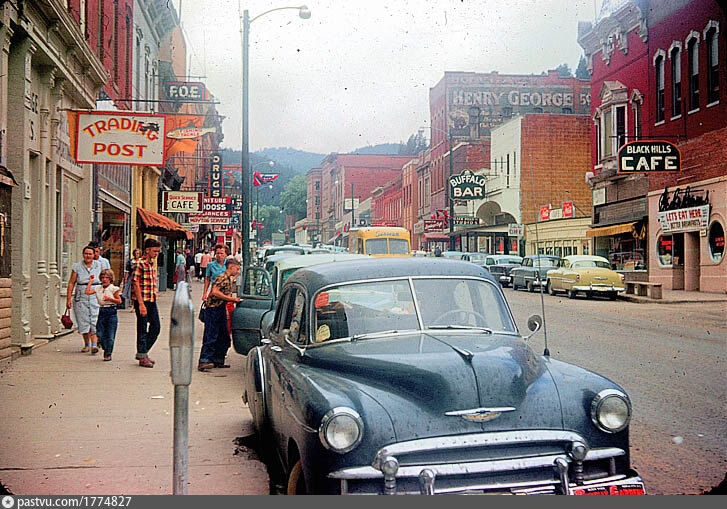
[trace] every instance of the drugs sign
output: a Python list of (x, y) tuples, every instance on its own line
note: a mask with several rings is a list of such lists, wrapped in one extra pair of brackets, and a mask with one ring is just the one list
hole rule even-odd
[(482, 175), (476, 175), (470, 170), (464, 170), (461, 174), (454, 175), (449, 178), (450, 190), (450, 199), (465, 200), (480, 199), (484, 198), (485, 184), (486, 178)]
[(680, 171), (680, 153), (677, 147), (672, 143), (665, 141), (633, 141), (620, 148), (618, 154), (618, 174), (654, 173), (675, 173)]
[(212, 153), (212, 162), (209, 175), (209, 197), (219, 198), (222, 197), (223, 191), (222, 184), (223, 186), (222, 171), (222, 157), (220, 153)]

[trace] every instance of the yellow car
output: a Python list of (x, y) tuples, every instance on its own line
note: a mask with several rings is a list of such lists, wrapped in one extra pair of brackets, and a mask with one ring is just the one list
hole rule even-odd
[(612, 270), (610, 262), (605, 257), (586, 255), (572, 255), (564, 257), (558, 267), (547, 272), (546, 291), (552, 295), (556, 295), (560, 291), (566, 292), (570, 298), (575, 298), (578, 292), (584, 292), (589, 299), (595, 294), (607, 295), (612, 300), (616, 298), (619, 292), (625, 291), (622, 275)]

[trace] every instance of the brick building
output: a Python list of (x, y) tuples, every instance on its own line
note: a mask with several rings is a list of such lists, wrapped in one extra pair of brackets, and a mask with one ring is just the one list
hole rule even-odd
[[(449, 174), (459, 174), (465, 168), (457, 166), (457, 157), (452, 160), (451, 170), (447, 153), (460, 143), (478, 140), (483, 148), (478, 168), (489, 168), (489, 147), (490, 131), (512, 117), (532, 113), (555, 113), (572, 114), (587, 113), (590, 108), (590, 88), (587, 82), (576, 78), (560, 78), (555, 70), (551, 70), (545, 75), (502, 75), (498, 73), (447, 72), (437, 85), (430, 89), (431, 142), (430, 146), (431, 206), (432, 210), (449, 210), (448, 183)], [(451, 247), (461, 246), (461, 234), (452, 235)]]
[[(600, 12), (596, 24), (580, 23), (578, 41), (586, 53), (594, 96), (592, 103), (593, 194), (593, 235), (595, 253), (606, 256), (631, 279), (659, 281), (667, 288), (725, 291), (725, 265), (717, 244), (724, 229), (725, 164), (721, 159), (727, 122), (724, 97), (720, 97), (719, 83), (725, 83), (725, 39), (719, 30), (726, 25), (724, 12), (715, 0), (674, 1), (667, 4), (653, 0), (623, 1)], [(674, 175), (618, 175), (616, 152), (626, 143), (640, 139), (666, 139), (683, 149), (682, 173)], [(708, 225), (666, 235), (659, 221), (659, 201), (663, 193), (672, 206), (677, 187), (682, 197), (687, 185), (691, 187), (691, 197), (705, 199), (709, 190), (710, 212)]]
[[(324, 159), (321, 165), (321, 195), (320, 226), (321, 242), (327, 242), (334, 241), (341, 235), (342, 219), (345, 213), (344, 206), (344, 199), (348, 199), (349, 208), (353, 198), (354, 206), (372, 196), (372, 191), (377, 187), (383, 185), (400, 176), (403, 165), (410, 160), (412, 156), (386, 155), (340, 154), (332, 153)], [(309, 173), (309, 182), (314, 178)]]
[(402, 179), (400, 175), (381, 186), (373, 190), (371, 221), (371, 226), (384, 226), (399, 227), (403, 226), (402, 215), (402, 208), (403, 204), (402, 193)]

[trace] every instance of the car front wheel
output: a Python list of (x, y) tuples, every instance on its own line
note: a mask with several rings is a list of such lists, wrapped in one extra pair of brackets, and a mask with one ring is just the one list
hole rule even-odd
[(552, 282), (549, 280), (547, 280), (546, 285), (546, 290), (550, 295), (555, 296), (557, 292), (556, 291), (553, 287)]
[(575, 299), (577, 295), (577, 291), (573, 290), (568, 290), (568, 297), (571, 299)]
[(529, 281), (526, 287), (529, 292), (532, 293), (534, 292), (534, 287), (532, 281)]
[(303, 495), (307, 493), (301, 460), (298, 460), (292, 468), (288, 477), (287, 492), (288, 495)]

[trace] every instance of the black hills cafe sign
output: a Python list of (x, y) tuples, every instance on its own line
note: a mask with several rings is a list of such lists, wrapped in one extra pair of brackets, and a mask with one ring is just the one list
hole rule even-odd
[(464, 170), (461, 174), (449, 176), (450, 192), (450, 199), (463, 200), (480, 199), (484, 198), (486, 176), (476, 175), (470, 170)]
[(634, 141), (624, 145), (619, 149), (618, 156), (618, 174), (669, 173), (676, 173), (680, 171), (681, 165), (681, 159), (679, 149), (673, 144), (666, 141)]

